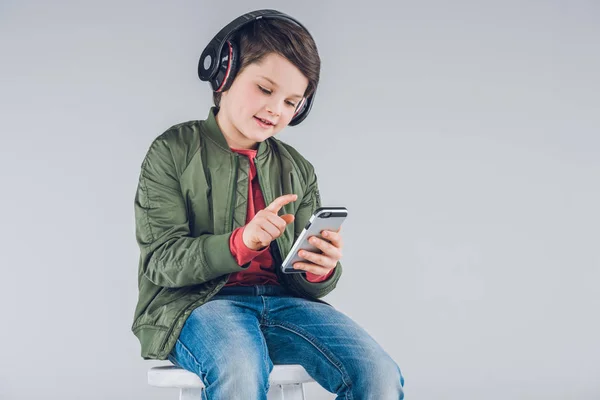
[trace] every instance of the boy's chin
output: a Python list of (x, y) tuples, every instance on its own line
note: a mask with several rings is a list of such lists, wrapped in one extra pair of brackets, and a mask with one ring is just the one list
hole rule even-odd
[(278, 133), (279, 130), (270, 129), (267, 131), (258, 132), (256, 131), (251, 131), (247, 133), (245, 133), (245, 136), (249, 139), (258, 142), (260, 142), (264, 141)]
[(243, 135), (246, 140), (249, 141), (259, 144), (264, 141), (266, 140), (271, 136), (259, 135), (255, 134), (257, 133), (252, 133), (242, 132)]

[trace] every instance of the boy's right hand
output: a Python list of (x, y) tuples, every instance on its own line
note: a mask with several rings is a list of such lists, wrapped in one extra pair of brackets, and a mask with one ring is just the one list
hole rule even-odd
[(244, 244), (250, 249), (256, 251), (261, 250), (268, 246), (273, 240), (282, 235), (285, 230), (286, 226), (294, 220), (294, 214), (286, 214), (280, 217), (278, 213), (283, 206), (298, 199), (296, 194), (289, 194), (278, 197), (264, 209), (259, 211), (247, 225), (245, 226), (242, 237)]

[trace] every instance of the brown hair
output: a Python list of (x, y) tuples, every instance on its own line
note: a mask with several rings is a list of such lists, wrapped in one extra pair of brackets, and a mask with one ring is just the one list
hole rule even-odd
[[(260, 62), (267, 54), (276, 53), (284, 57), (297, 67), (308, 80), (308, 85), (305, 94), (305, 98), (314, 93), (319, 83), (321, 61), (317, 49), (316, 44), (310, 34), (301, 27), (287, 20), (275, 19), (261, 19), (249, 23), (234, 35), (233, 39), (238, 45), (240, 55), (238, 75), (249, 65)], [(216, 107), (220, 106), (221, 93), (213, 92), (213, 100)], [(228, 90), (233, 81), (229, 81), (224, 90)]]

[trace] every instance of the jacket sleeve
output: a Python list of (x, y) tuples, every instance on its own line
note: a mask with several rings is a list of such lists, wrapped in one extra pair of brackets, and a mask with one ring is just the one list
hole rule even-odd
[(159, 137), (151, 145), (142, 164), (134, 204), (136, 240), (140, 250), (140, 272), (155, 285), (174, 288), (203, 283), (225, 274), (241, 271), (249, 267), (249, 263), (241, 267), (231, 253), (229, 243), (231, 232), (223, 234), (204, 234), (194, 238), (191, 235), (185, 201), (180, 188), (179, 177), (182, 171), (177, 166), (177, 158), (173, 156), (167, 139)]
[[(298, 238), (315, 209), (321, 206), (321, 202), (317, 178), (313, 166), (309, 164), (310, 168), (307, 189), (295, 214), (294, 228), (295, 230), (294, 241)], [(338, 261), (337, 265), (329, 277), (323, 281), (317, 282), (310, 282), (306, 277), (306, 273), (285, 274), (286, 279), (290, 279), (290, 284), (302, 291), (314, 297), (319, 298), (325, 296), (335, 288), (342, 274), (342, 264)]]

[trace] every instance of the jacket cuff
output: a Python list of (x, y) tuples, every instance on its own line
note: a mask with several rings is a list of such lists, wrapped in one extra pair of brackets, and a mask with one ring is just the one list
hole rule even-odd
[(232, 233), (225, 233), (227, 234), (211, 235), (206, 238), (203, 248), (203, 256), (205, 267), (212, 269), (216, 276), (244, 270), (249, 267), (249, 263), (240, 265), (231, 253), (229, 244), (231, 239)]
[(285, 276), (293, 282), (291, 284), (304, 293), (317, 298), (325, 296), (335, 288), (343, 272), (341, 263), (338, 261), (338, 265), (334, 268), (331, 276), (325, 280), (320, 282), (311, 282), (307, 280), (306, 273), (291, 274)]

